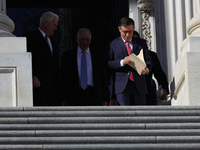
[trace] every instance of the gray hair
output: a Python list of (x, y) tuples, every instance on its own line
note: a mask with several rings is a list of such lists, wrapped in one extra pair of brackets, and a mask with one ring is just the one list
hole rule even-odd
[(46, 21), (50, 22), (54, 19), (59, 20), (59, 19), (58, 15), (52, 12), (46, 12), (41, 16), (40, 21), (40, 26), (43, 22), (44, 24), (44, 21), (48, 20)]
[(89, 32), (92, 39), (92, 35), (90, 30), (86, 28), (81, 28), (78, 30), (77, 37), (79, 37), (80, 32), (85, 31), (85, 32)]

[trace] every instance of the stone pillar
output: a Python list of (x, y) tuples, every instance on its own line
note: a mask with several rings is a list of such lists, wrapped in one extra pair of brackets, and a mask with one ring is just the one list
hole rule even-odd
[(5, 15), (6, 13), (6, 0), (0, 0), (0, 9)]
[(0, 37), (15, 37), (12, 33), (14, 30), (15, 25), (14, 24), (12, 20), (6, 15), (5, 15), (3, 11), (0, 10)]
[(6, 0), (0, 0), (0, 37), (13, 37), (15, 36), (11, 33), (15, 30), (14, 29), (15, 26), (12, 20), (6, 15)]
[(15, 27), (13, 22), (6, 14), (6, 0), (0, 0), (0, 46), (0, 100), (0, 106), (3, 107), (12, 107), (10, 106), (16, 107), (21, 106), (19, 107), (33, 106), (32, 97), (32, 74), (31, 69), (32, 71), (31, 58), (31, 54), (26, 52), (26, 38), (22, 37), (17, 37), (14, 35), (12, 33)]
[(193, 0), (193, 5), (194, 11), (193, 9), (194, 16), (200, 12), (200, 0)]
[(135, 23), (135, 30), (139, 32), (139, 33), (143, 33), (141, 31), (141, 26), (140, 23), (141, 25), (140, 21), (141, 23), (140, 11), (138, 11), (139, 8), (137, 6), (137, 0), (129, 0), (129, 17), (133, 19)]
[(175, 78), (174, 76), (175, 82), (175, 89), (173, 98), (172, 103), (172, 105), (200, 105), (200, 91), (199, 93), (200, 85), (200, 79), (199, 81), (200, 73), (200, 66), (199, 68), (200, 60), (200, 13), (199, 0), (195, 0), (193, 4), (193, 6), (195, 6), (194, 12), (194, 16), (190, 21), (188, 24), (187, 29), (188, 35), (189, 35), (182, 43), (181, 49), (181, 53), (178, 59), (174, 69), (175, 71)]

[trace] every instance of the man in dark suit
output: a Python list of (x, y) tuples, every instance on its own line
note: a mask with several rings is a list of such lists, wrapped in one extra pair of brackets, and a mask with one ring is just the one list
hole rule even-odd
[[(145, 105), (146, 103), (146, 98), (147, 90), (145, 74), (146, 74), (150, 71), (152, 64), (151, 57), (150, 57), (146, 43), (146, 41), (142, 39), (139, 40), (140, 43), (142, 43), (142, 46), (139, 45), (134, 43), (133, 33), (135, 28), (134, 26), (134, 22), (131, 18), (125, 17), (119, 21), (119, 26), (118, 28), (121, 35), (121, 36), (117, 38), (111, 42), (109, 50), (108, 65), (109, 68), (115, 70), (115, 72), (113, 78), (113, 85), (111, 91), (114, 91), (118, 105)], [(137, 56), (140, 52), (142, 48), (145, 62), (147, 66), (146, 68), (141, 68), (141, 75), (138, 74), (133, 68), (129, 66), (133, 61), (127, 56), (133, 53)], [(111, 105), (115, 105), (114, 102), (113, 103), (111, 99)], [(111, 96), (113, 95), (112, 93)]]
[(168, 81), (166, 75), (163, 70), (162, 68), (159, 60), (156, 53), (152, 51), (150, 51), (150, 55), (152, 59), (153, 63), (152, 71), (147, 75), (147, 80), (148, 92), (149, 90), (147, 97), (147, 104), (150, 105), (157, 105), (157, 95), (152, 92), (154, 92), (151, 85), (152, 85), (152, 76), (153, 74), (158, 83), (158, 85), (161, 85), (162, 86), (162, 90), (163, 90), (162, 94), (160, 98), (161, 100), (165, 100), (166, 99), (168, 94), (169, 94)]
[[(62, 56), (61, 71), (63, 90), (63, 100), (65, 100), (67, 104), (64, 105), (77, 106), (86, 106), (105, 105), (108, 101), (108, 92), (105, 69), (103, 63), (103, 53), (99, 51), (93, 50), (89, 48), (91, 41), (91, 34), (90, 30), (85, 28), (81, 28), (78, 32), (77, 37), (78, 49), (70, 51), (66, 51)], [(84, 67), (81, 66), (84, 65)]]
[(40, 24), (38, 29), (29, 32), (25, 35), (27, 39), (27, 51), (32, 53), (32, 64), (33, 86), (33, 102), (34, 106), (61, 106), (61, 100), (59, 100), (60, 84), (59, 86), (60, 74), (59, 61), (58, 50), (58, 46), (56, 43), (50, 36), (54, 34), (54, 31), (58, 29), (57, 28), (59, 17), (55, 14), (51, 12), (46, 12), (41, 16), (40, 20)]
[[(152, 78), (152, 76), (153, 74), (158, 83), (158, 85), (161, 85), (162, 87), (163, 92), (160, 98), (161, 100), (165, 100), (166, 99), (168, 94), (169, 94), (168, 81), (166, 75), (163, 70), (162, 68), (159, 60), (156, 53), (152, 51), (149, 51), (153, 64), (151, 71), (146, 75), (146, 79), (148, 91), (148, 95), (146, 97), (147, 101), (147, 105), (156, 105), (157, 103), (157, 98), (156, 91), (155, 82)], [(142, 44), (139, 41), (140, 37), (139, 33), (136, 31), (134, 31), (133, 36), (136, 37), (134, 41), (134, 43)]]

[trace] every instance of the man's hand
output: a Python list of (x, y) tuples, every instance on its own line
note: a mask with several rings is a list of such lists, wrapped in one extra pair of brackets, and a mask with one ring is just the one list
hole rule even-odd
[(134, 60), (131, 60), (128, 56), (124, 58), (123, 61), (123, 65), (127, 65), (125, 64), (129, 65), (134, 62), (132, 61)]
[(145, 75), (147, 72), (147, 67), (143, 68), (145, 69), (141, 68), (140, 70), (142, 75)]
[(111, 99), (109, 105), (110, 106), (116, 106), (117, 104), (117, 100), (115, 99)]
[(103, 101), (103, 106), (106, 106), (107, 104), (107, 102), (105, 101)]
[(39, 79), (35, 76), (33, 78), (33, 88), (37, 88), (41, 86)]
[(163, 93), (160, 98), (161, 100), (165, 100), (167, 97), (167, 90), (163, 89)]
[(66, 100), (62, 100), (62, 106), (67, 106), (68, 105)]

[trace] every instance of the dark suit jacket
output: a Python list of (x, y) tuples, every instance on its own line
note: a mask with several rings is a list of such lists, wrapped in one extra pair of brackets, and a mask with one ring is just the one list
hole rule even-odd
[(153, 73), (154, 75), (154, 76), (156, 79), (159, 85), (162, 85), (162, 88), (166, 90), (167, 90), (167, 91), (169, 95), (168, 81), (166, 75), (163, 70), (162, 68), (159, 60), (156, 53), (152, 51), (150, 51), (150, 55), (152, 59), (153, 63), (153, 65), (152, 69), (148, 75), (147, 76), (147, 83), (149, 88), (151, 88), (151, 81)]
[(41, 83), (41, 88), (47, 89), (53, 87), (53, 79), (56, 75), (58, 80), (59, 80), (60, 74), (59, 62), (58, 47), (55, 41), (50, 37), (51, 42), (53, 49), (53, 57), (52, 57), (50, 49), (47, 43), (38, 28), (36, 30), (28, 32), (25, 36), (27, 37), (27, 51), (32, 53), (32, 72), (33, 76), (37, 76)]
[[(159, 60), (156, 53), (152, 51), (149, 51), (149, 53), (151, 57), (152, 62), (153, 66), (152, 64), (152, 69), (150, 71), (147, 76), (149, 82), (150, 80), (151, 82), (152, 76), (153, 73), (154, 75), (154, 76), (157, 80), (159, 85), (162, 85), (163, 88), (167, 90), (168, 94), (169, 93), (168, 82), (166, 75), (163, 70), (162, 68)], [(143, 48), (144, 46), (142, 42), (141, 42), (140, 38), (133, 38), (133, 42), (138, 44), (142, 46)]]
[(155, 77), (158, 82), (159, 85), (162, 85), (162, 88), (167, 90), (167, 91), (169, 95), (168, 81), (166, 75), (163, 70), (162, 68), (159, 60), (156, 53), (152, 51), (150, 51), (150, 55), (153, 61), (153, 65), (152, 70), (148, 76), (149, 77), (153, 78), (152, 77), (152, 75), (153, 73)]
[[(155, 98), (154, 95), (155, 90), (154, 92), (153, 90), (151, 82), (153, 73), (154, 75), (154, 76), (158, 82), (159, 85), (162, 85), (163, 89), (167, 90), (167, 91), (169, 95), (168, 81), (166, 75), (163, 70), (162, 68), (159, 60), (156, 53), (152, 51), (149, 51), (149, 53), (151, 57), (153, 63), (152, 68), (149, 73), (150, 74), (146, 75), (146, 79), (148, 91), (147, 100), (147, 104), (156, 104)], [(144, 45), (141, 42), (140, 38), (135, 38), (134, 37), (133, 42), (138, 44), (142, 46)]]
[[(125, 58), (128, 54), (126, 48), (126, 47), (121, 37), (119, 37), (117, 38), (111, 42), (110, 47), (109, 53), (108, 64), (109, 68), (114, 69), (115, 71), (114, 82), (115, 94), (122, 93), (126, 87), (129, 77), (129, 72), (132, 71), (134, 79), (135, 84), (137, 89), (140, 94), (147, 94), (147, 90), (146, 81), (145, 75), (140, 75), (132, 68), (128, 65), (126, 65), (122, 67), (120, 65), (120, 61)], [(141, 49), (143, 48), (143, 52), (145, 61), (149, 70), (151, 70), (152, 62), (147, 48), (146, 41), (142, 39), (137, 39), (138, 42), (142, 43), (142, 46), (139, 45), (134, 43), (135, 38), (132, 38), (133, 46), (133, 53), (137, 55), (139, 54)], [(113, 93), (110, 94), (113, 95)]]
[[(79, 78), (77, 64), (77, 50), (70, 50), (72, 51), (67, 51), (63, 54), (62, 58), (61, 69), (63, 93), (63, 99), (66, 100), (67, 100), (68, 105), (78, 105), (77, 103), (79, 91)], [(108, 102), (109, 97), (108, 96), (108, 91), (106, 75), (105, 69), (103, 65), (103, 53), (93, 50), (90, 49), (92, 61), (93, 72), (93, 76), (94, 88), (97, 99), (96, 100), (97, 104), (102, 105), (104, 100)]]

